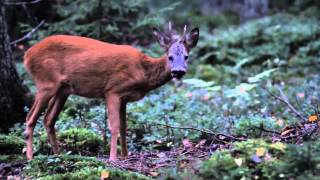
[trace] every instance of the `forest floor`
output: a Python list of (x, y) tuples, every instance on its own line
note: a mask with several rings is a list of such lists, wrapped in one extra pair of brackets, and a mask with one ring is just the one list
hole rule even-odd
[[(196, 169), (197, 163), (209, 158), (216, 150), (229, 149), (233, 149), (233, 142), (238, 141), (246, 141), (246, 137), (235, 137), (230, 135), (220, 134), (209, 134), (207, 138), (195, 143), (187, 139), (183, 140), (182, 145), (177, 148), (172, 148), (169, 150), (165, 150), (153, 152), (130, 153), (127, 158), (121, 158), (116, 161), (109, 161), (107, 156), (101, 156), (95, 157), (100, 161), (106, 164), (107, 167), (136, 172), (153, 177), (158, 177), (162, 168), (175, 168), (180, 170), (186, 170), (192, 173), (197, 173), (197, 167)], [(306, 123), (300, 123), (292, 127), (287, 126), (280, 132), (268, 130), (262, 127), (257, 127), (261, 132), (270, 133), (269, 140), (273, 142), (282, 142), (298, 144), (303, 143), (303, 139), (310, 137), (314, 133), (319, 131), (319, 122), (309, 121)], [(27, 160), (23, 160), (10, 163), (0, 163), (0, 179), (24, 179), (23, 170), (27, 164)]]

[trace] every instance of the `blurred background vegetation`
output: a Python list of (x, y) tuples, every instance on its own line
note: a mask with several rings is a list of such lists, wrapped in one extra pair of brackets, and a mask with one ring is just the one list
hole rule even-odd
[[(11, 40), (17, 39), (29, 31), (44, 19), (46, 23), (33, 34), (31, 38), (14, 46), (14, 54), (18, 70), (26, 85), (34, 92), (34, 86), (21, 64), (23, 52), (41, 39), (54, 34), (69, 34), (89, 37), (112, 43), (132, 45), (152, 56), (160, 56), (163, 52), (153, 37), (151, 30), (153, 26), (165, 28), (170, 20), (179, 32), (186, 23), (190, 29), (196, 26), (200, 27), (200, 39), (197, 46), (190, 54), (190, 68), (180, 87), (170, 83), (152, 92), (141, 101), (130, 104), (128, 108), (128, 126), (129, 151), (134, 152), (167, 149), (181, 145), (182, 140), (187, 138), (196, 141), (206, 137), (204, 133), (177, 129), (164, 128), (158, 123), (172, 126), (204, 128), (214, 131), (250, 138), (261, 138), (267, 136), (256, 126), (279, 131), (285, 127), (298, 123), (300, 119), (289, 110), (287, 106), (273, 98), (266, 89), (277, 95), (279, 87), (287, 96), (292, 105), (298, 109), (306, 119), (315, 113), (319, 118), (320, 90), (319, 92), (320, 76), (319, 72), (320, 58), (320, 1), (314, 0), (205, 0), (193, 1), (187, 0), (175, 1), (165, 0), (161, 1), (133, 0), (93, 0), (87, 1), (61, 0), (43, 1), (37, 3), (20, 6), (8, 6), (6, 10)], [(92, 100), (76, 97), (70, 97), (56, 125), (64, 148), (74, 154), (102, 154), (109, 150), (105, 144), (109, 136), (105, 121), (106, 115), (103, 102), (99, 100)], [(43, 126), (40, 119), (35, 131), (36, 154), (50, 154)], [(233, 164), (235, 176), (233, 178), (256, 175), (249, 166), (244, 172)], [(22, 137), (24, 124), (17, 124), (11, 131), (11, 135)], [(294, 177), (294, 173), (285, 171), (277, 173), (264, 178), (274, 178), (283, 173), (288, 177)], [(214, 178), (214, 173), (205, 172), (205, 168), (198, 174), (203, 178)], [(88, 147), (79, 148), (72, 146), (75, 133), (80, 144)], [(208, 162), (202, 165), (212, 168), (222, 165)], [(272, 171), (272, 165), (268, 164), (262, 170), (266, 172)], [(320, 175), (312, 169), (311, 175)], [(228, 157), (223, 160), (228, 167)], [(290, 153), (287, 158), (296, 158)], [(284, 168), (285, 162), (278, 165)], [(290, 164), (290, 169), (295, 165)]]

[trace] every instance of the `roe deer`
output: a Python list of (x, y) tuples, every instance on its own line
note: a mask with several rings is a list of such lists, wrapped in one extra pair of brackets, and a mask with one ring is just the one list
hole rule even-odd
[(31, 160), (33, 156), (32, 147), (33, 131), (37, 121), (42, 111), (47, 107), (47, 110), (44, 117), (44, 124), (54, 153), (59, 153), (59, 148), (54, 127), (56, 119), (63, 107), (69, 95), (73, 94), (90, 98), (104, 98), (108, 113), (108, 126), (111, 133), (111, 141), (110, 160), (116, 160), (117, 156), (117, 140), (119, 133), (122, 153), (123, 156), (127, 156), (126, 134), (126, 103), (136, 101), (144, 97), (146, 93), (164, 84), (174, 78), (180, 79), (186, 73), (188, 54), (190, 49), (196, 46), (199, 35), (199, 29), (197, 28), (187, 32), (185, 25), (183, 36), (180, 36), (171, 29), (171, 25), (169, 22), (169, 33), (162, 33), (157, 28), (153, 28), (153, 33), (156, 37), (161, 47), (166, 51), (166, 55), (159, 58), (154, 58), (144, 54), (132, 46), (111, 44), (88, 38), (76, 36), (64, 35), (56, 35), (46, 38), (32, 47), (25, 53), (24, 60), (24, 66), (33, 79), (37, 90), (34, 103), (27, 116), (25, 135), (27, 147), (27, 158)]

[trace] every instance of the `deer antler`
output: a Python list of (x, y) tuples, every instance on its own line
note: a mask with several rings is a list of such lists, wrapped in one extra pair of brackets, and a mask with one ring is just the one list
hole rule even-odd
[(183, 42), (186, 38), (187, 26), (187, 25), (184, 26), (184, 31), (182, 36), (182, 40)]
[(170, 20), (169, 23), (168, 30), (170, 34), (172, 30), (172, 24)]

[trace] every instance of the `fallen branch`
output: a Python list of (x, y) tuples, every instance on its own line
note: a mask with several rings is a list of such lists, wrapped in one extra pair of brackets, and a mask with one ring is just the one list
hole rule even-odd
[(269, 91), (267, 88), (264, 88), (272, 97), (280, 101), (281, 102), (282, 102), (290, 109), (292, 113), (296, 115), (299, 119), (303, 121), (307, 121), (307, 119), (303, 116), (302, 116), (300, 112), (295, 109), (289, 101), (288, 99), (282, 90), (278, 87), (277, 88), (280, 94), (280, 96), (278, 96)]
[(36, 31), (44, 24), (45, 20), (42, 20), (38, 25), (25, 35), (22, 37), (14, 41), (10, 42), (10, 45), (14, 45), (20, 42), (26, 40), (24, 39), (29, 39), (34, 32)]
[(159, 125), (164, 127), (176, 129), (189, 130), (197, 131), (207, 134), (212, 135), (218, 140), (222, 140), (218, 137), (221, 136), (223, 136), (234, 140), (241, 141), (245, 140), (245, 139), (232, 136), (233, 135), (228, 135), (221, 133), (215, 133), (212, 131), (208, 129), (202, 128), (202, 129), (191, 127), (185, 127), (173, 126), (159, 123), (156, 123), (152, 125)]
[(35, 4), (40, 2), (43, 0), (35, 0), (33, 1), (27, 2), (21, 1), (23, 2), (14, 1), (16, 2), (5, 1), (5, 5), (22, 5), (31, 4)]
[(259, 129), (261, 131), (274, 134), (280, 135), (281, 133), (276, 131), (265, 129), (264, 127), (252, 126), (256, 129)]
[(201, 129), (192, 127), (185, 127), (173, 126), (165, 124), (157, 123), (156, 123), (152, 125), (158, 125), (169, 128), (177, 129), (188, 130), (192, 130), (201, 132), (212, 135), (216, 135), (217, 134), (212, 131), (204, 128)]

